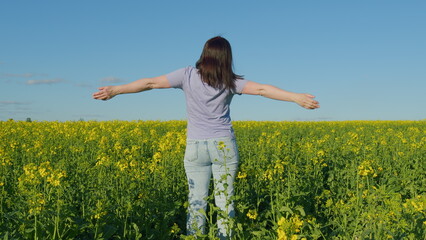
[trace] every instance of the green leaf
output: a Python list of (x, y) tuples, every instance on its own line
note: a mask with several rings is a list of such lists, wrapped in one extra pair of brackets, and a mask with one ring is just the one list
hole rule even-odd
[(9, 231), (8, 233), (7, 231), (3, 238), (3, 240), (8, 240)]
[(139, 232), (139, 228), (136, 223), (132, 223), (132, 225), (134, 229), (138, 234)]
[(304, 216), (302, 217), (306, 216), (306, 214), (302, 206), (297, 206), (295, 209), (299, 211), (301, 216)]
[(241, 223), (237, 223), (237, 228), (239, 231), (243, 231), (243, 228)]
[(285, 206), (281, 206), (280, 210), (278, 211), (283, 212), (287, 212), (291, 214), (293, 214), (293, 212), (289, 207)]
[(112, 225), (106, 225), (104, 226), (103, 237), (106, 239), (110, 239), (117, 230), (117, 227)]

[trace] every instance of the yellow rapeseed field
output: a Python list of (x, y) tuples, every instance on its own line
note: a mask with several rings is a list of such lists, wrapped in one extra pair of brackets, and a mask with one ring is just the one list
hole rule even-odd
[[(268, 122), (242, 121), (234, 123), (241, 160), (240, 167), (235, 185), (236, 218), (230, 222), (237, 239), (426, 239), (426, 121), (359, 121), (337, 122)], [(186, 134), (186, 121), (33, 122), (7, 121), (0, 124), (0, 239), (191, 239), (185, 236), (187, 188), (183, 164)], [(208, 212), (209, 233), (214, 233), (217, 210), (212, 203)]]

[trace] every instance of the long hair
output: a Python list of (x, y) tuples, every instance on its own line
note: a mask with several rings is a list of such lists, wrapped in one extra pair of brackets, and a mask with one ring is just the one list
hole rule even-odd
[(224, 37), (217, 36), (208, 40), (205, 44), (200, 58), (196, 63), (196, 67), (201, 75), (201, 79), (210, 86), (217, 89), (221, 89), (226, 88), (230, 90), (235, 88), (235, 80), (244, 78), (242, 76), (238, 75), (233, 72), (233, 63), (231, 45)]

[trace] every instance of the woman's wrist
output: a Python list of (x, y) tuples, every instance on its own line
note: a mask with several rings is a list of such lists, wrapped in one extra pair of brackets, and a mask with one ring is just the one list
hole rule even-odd
[(122, 89), (121, 85), (117, 85), (119, 86), (111, 86), (111, 93), (112, 97), (123, 93), (123, 89)]

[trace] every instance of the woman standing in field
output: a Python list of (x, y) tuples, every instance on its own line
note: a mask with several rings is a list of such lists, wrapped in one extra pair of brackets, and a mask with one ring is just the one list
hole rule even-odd
[[(230, 43), (224, 38), (219, 36), (210, 39), (206, 42), (200, 58), (196, 63), (196, 67), (186, 67), (158, 77), (140, 79), (128, 84), (102, 87), (93, 95), (93, 99), (108, 100), (119, 94), (135, 93), (153, 89), (170, 88), (180, 88), (185, 92), (187, 111), (187, 144), (184, 159), (184, 165), (189, 187), (189, 201), (187, 225), (187, 234), (194, 235), (198, 229), (204, 234), (206, 218), (202, 211), (206, 212), (210, 179), (213, 174), (215, 204), (229, 217), (235, 217), (234, 205), (231, 198), (234, 194), (233, 185), (238, 166), (239, 158), (237, 146), (230, 116), (230, 104), (234, 94), (260, 95), (267, 98), (284, 101), (294, 102), (307, 109), (317, 109), (319, 105), (312, 95), (308, 94), (289, 92), (273, 86), (246, 80), (233, 72), (232, 53)], [(231, 232), (223, 218), (218, 219), (218, 235), (220, 239), (230, 238)]]

